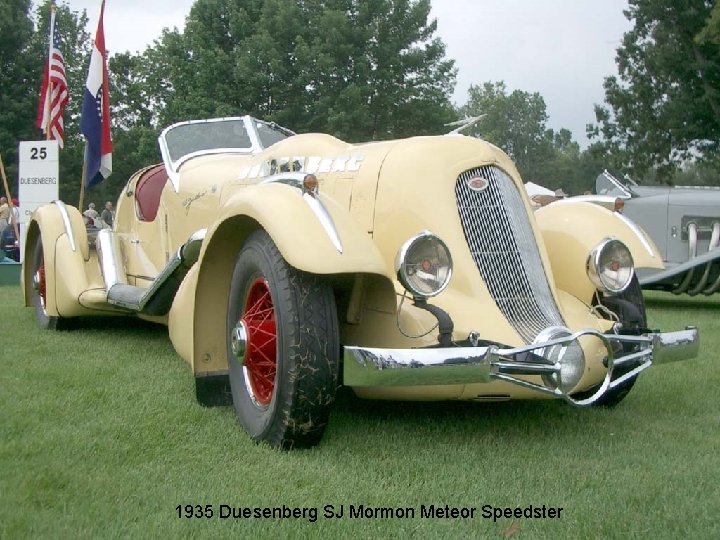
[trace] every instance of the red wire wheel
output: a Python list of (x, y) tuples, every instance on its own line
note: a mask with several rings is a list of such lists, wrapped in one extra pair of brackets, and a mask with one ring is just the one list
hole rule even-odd
[(249, 234), (237, 256), (228, 293), (226, 348), (228, 356), (228, 374), (233, 404), (240, 424), (255, 441), (266, 443), (272, 447), (286, 449), (308, 447), (318, 444), (328, 421), (330, 408), (338, 385), (340, 342), (333, 287), (326, 279), (300, 271), (288, 264), (266, 231), (257, 230)]
[(38, 280), (37, 288), (43, 309), (46, 305), (46, 285), (45, 268), (43, 263), (37, 271), (37, 282)]
[(244, 313), (240, 320), (245, 324), (247, 332), (247, 346), (244, 367), (246, 383), (254, 402), (261, 407), (267, 407), (272, 400), (276, 382), (277, 368), (277, 344), (276, 325), (273, 302), (267, 281), (262, 278), (258, 278), (250, 286), (245, 302)]
[(63, 325), (63, 318), (49, 315), (47, 311), (48, 301), (48, 293), (52, 294), (54, 291), (48, 291), (46, 269), (44, 262), (44, 258), (43, 247), (41, 239), (37, 237), (32, 258), (33, 264), (32, 284), (33, 290), (33, 302), (36, 312), (36, 317), (39, 327), (46, 329), (57, 329)]

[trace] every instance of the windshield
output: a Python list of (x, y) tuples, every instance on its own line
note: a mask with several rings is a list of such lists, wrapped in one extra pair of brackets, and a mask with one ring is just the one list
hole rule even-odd
[(596, 180), (596, 194), (601, 195), (606, 195), (618, 197), (630, 197), (631, 193), (624, 187), (620, 181), (607, 171), (605, 171), (599, 175)]
[(268, 123), (257, 120), (255, 122), (255, 127), (261, 144), (264, 149), (286, 138), (294, 133), (273, 123)]
[(178, 123), (165, 129), (158, 138), (164, 162), (172, 183), (177, 192), (179, 185), (179, 169), (187, 160), (200, 156), (225, 153), (240, 154), (251, 154), (258, 153), (279, 141), (295, 134), (294, 133), (273, 123), (264, 122), (248, 116), (191, 121)]
[(252, 143), (242, 119), (229, 119), (210, 122), (181, 124), (174, 127), (165, 133), (165, 140), (170, 158), (174, 163), (186, 155), (207, 150), (224, 149), (252, 150)]

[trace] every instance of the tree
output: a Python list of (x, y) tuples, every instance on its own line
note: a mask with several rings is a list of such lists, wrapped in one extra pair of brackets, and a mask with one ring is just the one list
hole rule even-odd
[(184, 32), (168, 31), (144, 55), (145, 79), (155, 96), (160, 96), (160, 119), (164, 124), (183, 119), (246, 113), (286, 125), (298, 131), (326, 131), (350, 140), (378, 139), (439, 131), (454, 115), (449, 99), (455, 80), (454, 62), (444, 58), (445, 49), (441, 41), (433, 36), (436, 30), (435, 21), (428, 22), (430, 0), (294, 0), (240, 1), (198, 0), (191, 10)]
[(326, 126), (326, 130), (348, 140), (371, 140), (441, 132), (444, 124), (455, 118), (449, 99), (455, 85), (456, 73), (453, 60), (445, 59), (445, 46), (439, 38), (433, 38), (437, 25), (435, 20), (429, 21), (430, 0), (374, 0), (362, 2), (354, 0), (315, 1), (311, 25), (311, 50), (316, 58), (311, 83), (315, 121)]
[(626, 33), (616, 57), (620, 77), (607, 77), (604, 82), (606, 106), (596, 106), (597, 125), (589, 127), (589, 136), (601, 138), (606, 147), (626, 169), (637, 175), (655, 168), (661, 178), (666, 178), (678, 167), (697, 158), (710, 160), (716, 157), (720, 148), (720, 52), (718, 27), (720, 18), (715, 2), (707, 0), (630, 0), (626, 17), (634, 23), (633, 29)]
[[(36, 136), (33, 127), (37, 102), (35, 85), (40, 83), (35, 78), (36, 63), (29, 53), (33, 36), (33, 25), (30, 13), (30, 0), (8, 0), (0, 4), (0, 150), (9, 180), (17, 177), (17, 145), (19, 140), (30, 139)], [(11, 188), (13, 197), (17, 195), (17, 191)]]
[[(485, 115), (469, 132), (500, 147), (513, 159), (525, 180), (540, 183), (544, 182), (546, 165), (553, 156), (554, 133), (546, 127), (547, 119), (546, 106), (541, 94), (516, 90), (509, 93), (505, 82), (486, 82), (481, 86), (471, 85), (468, 91), (468, 101), (460, 110), (461, 114), (467, 116)], [(558, 144), (570, 146), (571, 134), (567, 129), (558, 138)]]
[[(42, 132), (35, 127), (35, 123), (41, 79), (47, 60), (50, 1), (43, 2), (31, 15), (31, 2), (27, 0), (8, 0), (0, 5), (0, 108), (0, 144), (13, 194), (17, 194), (17, 142), (24, 140), (35, 140), (43, 138)], [(65, 135), (65, 148), (61, 151), (60, 168), (60, 197), (71, 201), (78, 196), (82, 161), (82, 145), (78, 127), (82, 93), (85, 77), (89, 47), (89, 35), (85, 30), (87, 18), (84, 12), (80, 14), (73, 12), (65, 4), (58, 6), (56, 14), (57, 26), (66, 67), (66, 76), (69, 87), (70, 99), (64, 115)]]

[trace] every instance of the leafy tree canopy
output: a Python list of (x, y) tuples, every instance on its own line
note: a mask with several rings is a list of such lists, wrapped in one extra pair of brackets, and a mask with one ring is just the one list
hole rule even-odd
[(617, 54), (619, 77), (607, 77), (604, 84), (607, 106), (596, 106), (597, 125), (589, 127), (589, 135), (599, 138), (615, 158), (616, 165), (639, 175), (654, 169), (659, 178), (666, 178), (677, 168), (697, 159), (710, 160), (717, 159), (720, 140), (720, 13), (713, 0), (630, 0), (626, 16), (635, 25), (624, 37)]

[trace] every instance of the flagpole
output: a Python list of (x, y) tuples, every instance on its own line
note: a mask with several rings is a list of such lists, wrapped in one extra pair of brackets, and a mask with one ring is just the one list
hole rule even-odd
[(13, 221), (15, 236), (16, 240), (19, 242), (20, 238), (19, 231), (19, 227), (17, 222), (14, 218), (14, 207), (6, 175), (1, 153), (0, 154), (0, 172), (2, 176), (3, 183), (7, 199), (10, 212), (10, 217)]
[(52, 115), (50, 114), (52, 86), (51, 80), (52, 74), (52, 55), (54, 39), (55, 26), (54, 22), (56, 13), (56, 6), (53, 0), (50, 9), (50, 33), (48, 47), (48, 86), (45, 95), (45, 111), (47, 111), (47, 116), (45, 128), (46, 136), (46, 140), (51, 140), (52, 136), (51, 129), (51, 121)]
[(79, 211), (83, 214), (83, 203), (85, 187), (85, 181), (87, 162), (86, 156), (87, 150), (87, 140), (85, 143), (85, 149), (83, 155), (83, 161), (80, 186), (80, 191), (78, 207)]

